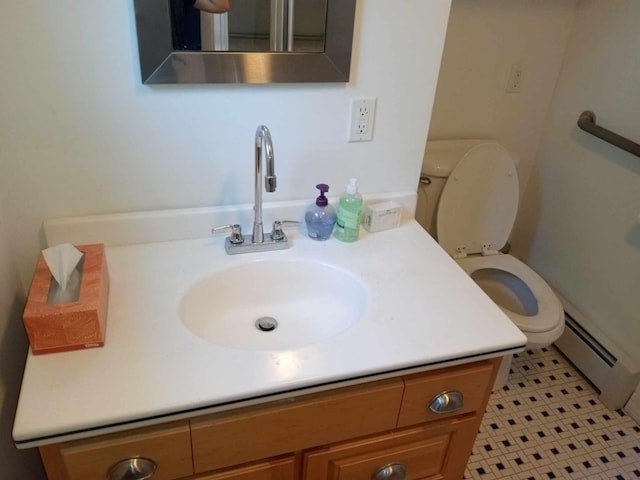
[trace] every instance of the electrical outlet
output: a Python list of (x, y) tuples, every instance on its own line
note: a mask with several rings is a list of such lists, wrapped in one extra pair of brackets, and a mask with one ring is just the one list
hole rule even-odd
[(373, 136), (373, 127), (375, 115), (376, 97), (367, 97), (365, 98), (355, 98), (351, 99), (351, 109), (349, 127), (349, 133), (348, 142), (354, 142), (372, 141)]
[(522, 89), (522, 85), (524, 74), (524, 66), (520, 64), (513, 64), (510, 73), (506, 89), (506, 93), (520, 93)]

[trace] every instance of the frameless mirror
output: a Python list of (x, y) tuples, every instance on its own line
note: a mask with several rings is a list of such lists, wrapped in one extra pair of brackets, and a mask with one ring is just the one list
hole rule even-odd
[(147, 84), (198, 83), (277, 83), (300, 82), (347, 82), (349, 78), (355, 9), (355, 0), (229, 0), (231, 9), (226, 13), (209, 13), (196, 8), (193, 0), (134, 0), (142, 82)]

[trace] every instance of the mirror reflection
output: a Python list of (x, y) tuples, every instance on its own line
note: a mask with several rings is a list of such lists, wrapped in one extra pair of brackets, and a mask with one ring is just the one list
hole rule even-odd
[(207, 52), (218, 51), (241, 52), (323, 52), (325, 44), (325, 28), (327, 4), (326, 0), (168, 0), (171, 14), (172, 46), (174, 51), (200, 51)]
[(141, 75), (144, 84), (218, 83), (307, 83), (348, 82), (351, 62), (356, 0), (132, 0), (134, 4)]

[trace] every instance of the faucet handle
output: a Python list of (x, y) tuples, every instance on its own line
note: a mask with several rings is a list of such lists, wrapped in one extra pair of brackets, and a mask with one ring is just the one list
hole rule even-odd
[(241, 231), (241, 226), (238, 224), (230, 224), (213, 228), (212, 227), (211, 233), (214, 234), (218, 232), (225, 231), (231, 229), (231, 234), (229, 235), (229, 239), (230, 243), (235, 245), (244, 243), (244, 238)]
[(300, 221), (290, 220), (277, 220), (273, 222), (273, 228), (270, 236), (273, 241), (279, 241), (285, 239), (286, 237), (283, 230), (284, 225), (300, 225), (301, 223)]

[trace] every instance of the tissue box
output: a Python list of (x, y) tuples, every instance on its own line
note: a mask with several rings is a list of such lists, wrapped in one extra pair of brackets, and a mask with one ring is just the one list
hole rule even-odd
[(47, 302), (52, 276), (42, 254), (40, 254), (32, 282), (23, 316), (24, 323), (33, 354), (51, 353), (104, 346), (108, 303), (109, 279), (104, 244), (93, 244), (91, 245), (76, 245), (77, 249), (84, 253), (84, 264), (78, 301), (60, 304), (51, 304)]

